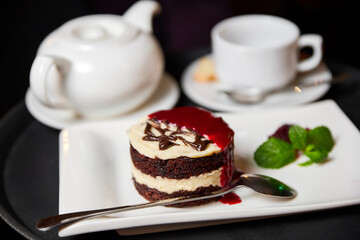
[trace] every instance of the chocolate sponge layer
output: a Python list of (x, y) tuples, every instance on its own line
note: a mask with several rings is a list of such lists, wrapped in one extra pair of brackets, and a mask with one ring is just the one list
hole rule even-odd
[(224, 159), (226, 152), (222, 152), (208, 156), (196, 158), (190, 158), (185, 156), (172, 159), (163, 160), (158, 158), (150, 158), (141, 154), (130, 144), (130, 152), (133, 164), (139, 170), (144, 173), (153, 177), (159, 176), (172, 179), (184, 179), (188, 178), (192, 176), (197, 176), (201, 174), (210, 172), (219, 168), (224, 165)]
[[(170, 194), (158, 191), (157, 189), (151, 188), (143, 184), (141, 184), (137, 182), (133, 179), (135, 187), (139, 194), (149, 201), (155, 201), (172, 198), (187, 196), (193, 196), (204, 195), (218, 190), (222, 188), (218, 186), (200, 187), (198, 188), (194, 191), (185, 191), (183, 190), (175, 192)], [(218, 197), (214, 198), (207, 199), (194, 201), (176, 204), (170, 205), (168, 206), (175, 207), (183, 207), (198, 206), (209, 202), (216, 201), (220, 198)]]

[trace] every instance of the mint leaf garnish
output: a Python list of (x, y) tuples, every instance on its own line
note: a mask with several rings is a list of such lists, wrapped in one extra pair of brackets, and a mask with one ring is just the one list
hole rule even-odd
[(334, 141), (331, 134), (330, 130), (326, 127), (324, 126), (320, 126), (313, 129), (309, 130), (307, 137), (307, 144), (312, 144), (317, 147), (316, 148), (324, 150), (328, 152), (330, 152), (332, 149), (334, 145)]
[(271, 137), (258, 148), (255, 153), (254, 157), (257, 164), (262, 167), (267, 168), (272, 168), (277, 169), (282, 167), (295, 160), (296, 154), (292, 144), (276, 138)]
[(305, 155), (313, 162), (315, 163), (319, 163), (325, 160), (328, 156), (328, 151), (324, 150), (325, 149), (320, 149), (315, 147), (310, 151), (305, 151), (304, 154)]
[(321, 126), (308, 130), (296, 125), (292, 125), (287, 132), (290, 142), (288, 142), (273, 135), (255, 151), (254, 158), (257, 163), (260, 167), (278, 169), (296, 160), (296, 152), (301, 151), (304, 155), (308, 157), (307, 161), (299, 164), (299, 166), (308, 166), (314, 163), (320, 163), (327, 159), (329, 153), (335, 144), (330, 130), (326, 126)]
[(307, 139), (307, 131), (303, 128), (299, 126), (293, 125), (295, 126), (291, 126), (288, 133), (290, 141), (293, 145), (295, 149), (302, 150), (304, 150), (306, 145)]
[(314, 163), (312, 162), (314, 161), (309, 160), (303, 163), (297, 164), (300, 166), (305, 167), (303, 166), (308, 166)]

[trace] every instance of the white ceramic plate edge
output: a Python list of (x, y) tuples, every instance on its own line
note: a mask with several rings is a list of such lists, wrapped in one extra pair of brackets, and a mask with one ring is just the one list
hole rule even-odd
[[(322, 201), (318, 202), (310, 201), (304, 197), (304, 192), (296, 199), (285, 202), (280, 205), (269, 200), (264, 200), (252, 199), (251, 191), (241, 190), (241, 197), (248, 202), (245, 204), (241, 203), (238, 207), (234, 205), (224, 207), (215, 204), (192, 209), (176, 210), (170, 210), (162, 208), (158, 208), (142, 212), (144, 215), (123, 214), (123, 218), (107, 218), (95, 219), (82, 222), (73, 225), (60, 231), (59, 236), (65, 236), (94, 231), (98, 231), (114, 229), (122, 229), (119, 233), (126, 235), (130, 234), (134, 228), (139, 227), (144, 227), (144, 232), (152, 232), (157, 230), (156, 225), (164, 227), (168, 226), (171, 229), (188, 227), (188, 222), (196, 222), (203, 221), (212, 223), (208, 221), (225, 221), (223, 220), (235, 221), (273, 216), (325, 209), (351, 205), (360, 203), (360, 195), (349, 195), (353, 197), (338, 198), (334, 198), (330, 201)], [(339, 139), (339, 149), (344, 146), (345, 140), (355, 140), (360, 143), (360, 134), (358, 130), (332, 99), (303, 106), (274, 111), (276, 113), (289, 113), (286, 115), (292, 115), (305, 112), (310, 113), (320, 111), (325, 111), (318, 114), (325, 119), (324, 112), (330, 114), (330, 119), (331, 127), (335, 127), (338, 123), (342, 125), (342, 129), (347, 133), (345, 136), (341, 135), (344, 139)], [(61, 194), (65, 189), (70, 187), (69, 183), (64, 182), (64, 180), (73, 180), (65, 166), (63, 152), (61, 149), (60, 154), (60, 205), (65, 198), (73, 197)], [(310, 176), (311, 172), (317, 172), (321, 170), (321, 166), (316, 166), (306, 169), (298, 167), (296, 163), (288, 167), (288, 166), (276, 173), (278, 179), (288, 181), (285, 176), (290, 171), (302, 171)], [(265, 113), (254, 113), (247, 116), (237, 114), (225, 113), (221, 115), (225, 120), (238, 117), (243, 118), (242, 121), (260, 118)], [(360, 189), (359, 169), (353, 169), (352, 166), (345, 166), (345, 170), (350, 171), (356, 178), (353, 180), (359, 183), (350, 183)], [(336, 164), (331, 162), (323, 165), (329, 171), (339, 170)], [(101, 123), (95, 124), (88, 124), (84, 125), (84, 129), (91, 129), (101, 126)], [(334, 156), (344, 155), (345, 160), (352, 162), (343, 153), (335, 150), (334, 151)], [(275, 173), (270, 171), (257, 169), (258, 173), (270, 175)], [(261, 205), (256, 207), (248, 203), (250, 200)], [(62, 206), (60, 212), (65, 212), (70, 206)], [(68, 128), (68, 131), (77, 130), (81, 126)], [(309, 119), (303, 118), (302, 121), (310, 123), (314, 120)], [(60, 141), (60, 149), (64, 148), (64, 141)], [(302, 191), (301, 185), (294, 186)], [(339, 129), (335, 129), (335, 133), (338, 134)], [(77, 201), (69, 201), (74, 205)], [(149, 225), (155, 226), (153, 230)], [(80, 169), (72, 168), (74, 171)], [(320, 182), (317, 186), (322, 186)], [(218, 215), (220, 210), (222, 215)], [(129, 232), (125, 229), (129, 227)], [(137, 232), (142, 230), (137, 228)]]

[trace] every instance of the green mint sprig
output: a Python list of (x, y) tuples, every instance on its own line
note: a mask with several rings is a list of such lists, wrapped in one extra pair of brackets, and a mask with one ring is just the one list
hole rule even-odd
[(329, 153), (332, 149), (334, 145), (334, 141), (330, 131), (326, 126), (321, 126), (308, 130), (296, 125), (294, 125), (289, 128), (288, 134), (290, 142), (279, 139), (275, 137), (271, 137), (265, 142), (258, 147), (254, 154), (254, 159), (259, 166), (266, 168), (278, 169), (292, 162), (294, 162), (297, 156), (297, 152), (301, 152), (308, 157), (307, 161), (298, 165), (301, 166), (307, 166), (316, 163), (320, 163), (327, 159)]

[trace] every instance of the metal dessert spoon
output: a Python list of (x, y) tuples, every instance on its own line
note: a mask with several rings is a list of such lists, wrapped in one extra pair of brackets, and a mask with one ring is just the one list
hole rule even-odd
[(295, 91), (301, 93), (302, 89), (309, 87), (317, 86), (323, 84), (334, 84), (339, 83), (343, 81), (348, 78), (348, 74), (344, 73), (337, 76), (330, 80), (315, 79), (311, 82), (300, 83), (296, 85), (287, 86), (277, 89), (267, 90), (255, 87), (247, 87), (231, 89), (219, 89), (218, 91), (227, 95), (234, 101), (246, 104), (252, 104), (257, 103), (264, 100), (268, 96), (275, 93), (290, 91)]
[(219, 197), (231, 192), (238, 187), (245, 186), (259, 193), (284, 198), (292, 198), (298, 195), (296, 191), (285, 184), (273, 178), (267, 176), (255, 174), (242, 174), (235, 178), (229, 187), (210, 193), (211, 194), (189, 197), (182, 197), (139, 204), (131, 205), (109, 208), (77, 212), (63, 214), (40, 219), (37, 223), (36, 228), (42, 231), (47, 231), (54, 227), (69, 225), (76, 222), (87, 219), (100, 217), (101, 216), (117, 213), (134, 210), (158, 206), (164, 206), (181, 203), (217, 197)]

